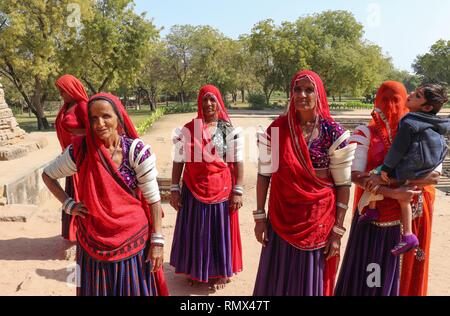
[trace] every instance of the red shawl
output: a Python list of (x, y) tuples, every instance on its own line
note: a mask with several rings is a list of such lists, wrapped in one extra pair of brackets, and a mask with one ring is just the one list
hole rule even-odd
[[(314, 83), (316, 90), (317, 102), (316, 106), (317, 112), (321, 117), (331, 120), (326, 94), (320, 77), (312, 71), (303, 71), (296, 74), (291, 83), (291, 99), (287, 115), (281, 116), (271, 124), (267, 131), (270, 136), (274, 128), (278, 128), (279, 134), (279, 152), (272, 151), (272, 155), (279, 155), (279, 170), (272, 175), (271, 192), (269, 202), (269, 217), (275, 232), (282, 238), (295, 247), (304, 250), (312, 250), (324, 247), (335, 221), (335, 196), (332, 181), (317, 178), (311, 161), (308, 148), (303, 136), (300, 124), (296, 118), (293, 91), (295, 83), (299, 78), (306, 76)], [(272, 137), (272, 142), (276, 141)]]
[(73, 135), (69, 132), (69, 129), (82, 129), (86, 127), (87, 113), (87, 106), (88, 96), (83, 85), (78, 79), (71, 75), (66, 74), (60, 77), (56, 82), (56, 86), (68, 94), (76, 104), (72, 106), (68, 111), (67, 108), (69, 104), (66, 101), (58, 113), (55, 124), (58, 139), (63, 150), (72, 143), (72, 139)]
[[(192, 159), (185, 163), (185, 169), (183, 175), (183, 181), (195, 198), (203, 203), (208, 204), (219, 203), (229, 199), (235, 179), (234, 178), (234, 168), (232, 163), (227, 163), (217, 156), (215, 150), (212, 146), (211, 136), (204, 122), (203, 109), (203, 97), (207, 94), (213, 94), (217, 101), (218, 119), (231, 123), (220, 92), (214, 85), (206, 85), (201, 88), (198, 97), (198, 117), (185, 125), (190, 133), (190, 141), (187, 142), (186, 149), (186, 156)], [(232, 209), (230, 214), (232, 245), (233, 272), (238, 272), (242, 270), (242, 250), (240, 237), (238, 212)]]

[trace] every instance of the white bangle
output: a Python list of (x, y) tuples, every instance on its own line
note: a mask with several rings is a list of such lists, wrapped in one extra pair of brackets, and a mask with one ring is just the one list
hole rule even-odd
[(335, 225), (332, 230), (334, 233), (340, 236), (343, 236), (345, 234), (346, 230), (344, 227), (340, 227)]
[(180, 185), (178, 184), (172, 184), (170, 188), (170, 191), (173, 192), (178, 192), (182, 191), (180, 189)]
[(244, 194), (244, 190), (243, 186), (239, 185), (235, 185), (233, 188), (233, 193), (239, 194), (242, 195)]
[(266, 215), (265, 213), (261, 213), (259, 214), (253, 214), (254, 220), (262, 220), (266, 219)]
[(75, 200), (72, 199), (72, 200), (67, 203), (64, 209), (65, 213), (69, 215), (72, 215), (72, 209), (75, 204), (76, 204)]
[(151, 239), (151, 244), (155, 244), (164, 246), (165, 244), (165, 240), (163, 239)]
[(340, 202), (338, 202), (337, 201), (336, 206), (345, 210), (348, 210), (349, 206), (344, 204)]
[(261, 213), (265, 214), (265, 210), (263, 209), (260, 209), (253, 211), (254, 216), (256, 214), (261, 214)]

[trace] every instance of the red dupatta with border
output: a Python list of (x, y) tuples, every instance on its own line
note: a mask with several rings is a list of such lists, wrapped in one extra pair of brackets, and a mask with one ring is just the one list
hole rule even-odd
[[(186, 156), (190, 157), (190, 161), (185, 163), (185, 169), (183, 175), (183, 181), (195, 198), (203, 203), (208, 204), (219, 203), (229, 199), (232, 193), (232, 187), (235, 182), (233, 163), (227, 163), (217, 155), (215, 149), (212, 145), (211, 136), (204, 122), (203, 109), (202, 110), (203, 98), (206, 94), (210, 94), (214, 96), (217, 102), (218, 119), (231, 123), (220, 92), (214, 85), (205, 85), (200, 90), (197, 101), (198, 105), (198, 109), (197, 118), (186, 124), (185, 126), (190, 132), (190, 139), (186, 145)], [(232, 244), (232, 266), (234, 274), (243, 270), (242, 252), (242, 248), (240, 235), (238, 211), (234, 209), (230, 211), (230, 228)]]

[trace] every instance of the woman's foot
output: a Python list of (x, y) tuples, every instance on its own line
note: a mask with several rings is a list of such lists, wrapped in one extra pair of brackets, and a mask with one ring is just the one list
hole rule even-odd
[(379, 216), (379, 212), (378, 209), (374, 208), (375, 209), (369, 208), (367, 208), (365, 213), (360, 216), (358, 220), (358, 223), (363, 224), (372, 222), (378, 220)]
[(413, 234), (409, 234), (411, 235), (402, 235), (402, 239), (391, 251), (392, 254), (397, 256), (398, 255), (405, 253), (419, 246), (419, 242), (417, 237)]
[(229, 278), (218, 278), (210, 281), (210, 288), (216, 290), (223, 290), (226, 286), (226, 284), (231, 282), (231, 279)]

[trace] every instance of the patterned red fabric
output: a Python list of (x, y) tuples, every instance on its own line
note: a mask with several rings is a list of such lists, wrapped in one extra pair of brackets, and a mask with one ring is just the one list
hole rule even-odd
[[(190, 139), (185, 148), (188, 157), (192, 157), (190, 161), (185, 163), (185, 169), (183, 175), (183, 181), (197, 200), (207, 204), (219, 203), (229, 199), (231, 195), (232, 187), (234, 183), (234, 170), (233, 163), (227, 163), (217, 156), (214, 149), (210, 151), (205, 149), (211, 147), (211, 136), (204, 122), (203, 109), (203, 97), (207, 94), (213, 94), (217, 100), (218, 119), (231, 123), (224, 103), (220, 92), (214, 85), (205, 85), (200, 89), (197, 102), (198, 108), (197, 118), (186, 124), (185, 127), (190, 131)], [(241, 272), (243, 267), (242, 258), (242, 249), (239, 226), (239, 221), (238, 212), (234, 210), (230, 210), (230, 226), (232, 241), (232, 262), (233, 272)], [(199, 157), (199, 153), (204, 153), (200, 156)]]
[[(324, 247), (335, 221), (335, 193), (331, 179), (326, 180), (318, 178), (315, 174), (300, 124), (296, 117), (293, 95), (293, 89), (296, 81), (303, 77), (308, 77), (315, 84), (317, 100), (316, 106), (318, 114), (324, 118), (332, 120), (330, 115), (324, 87), (318, 75), (310, 71), (301, 71), (294, 76), (291, 83), (291, 99), (287, 115), (281, 116), (270, 125), (267, 131), (272, 140), (272, 157), (279, 155), (279, 170), (272, 174), (271, 192), (269, 202), (269, 217), (274, 230), (279, 236), (295, 247), (304, 250), (312, 250)], [(278, 128), (279, 136), (279, 152), (274, 151), (274, 138), (272, 134), (274, 128)]]

